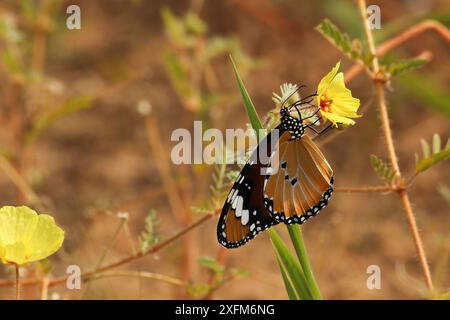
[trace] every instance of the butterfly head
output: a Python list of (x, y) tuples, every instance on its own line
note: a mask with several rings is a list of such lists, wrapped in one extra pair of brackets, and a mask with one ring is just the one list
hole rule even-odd
[(289, 108), (286, 107), (282, 107), (280, 111), (281, 121), (281, 126), (283, 130), (288, 131), (290, 132), (291, 136), (290, 140), (298, 139), (302, 137), (304, 135), (305, 131), (305, 126), (302, 122), (302, 120), (296, 118), (290, 115)]

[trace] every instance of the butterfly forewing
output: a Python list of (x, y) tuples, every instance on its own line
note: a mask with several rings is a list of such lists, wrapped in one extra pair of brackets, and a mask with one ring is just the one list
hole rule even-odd
[(235, 248), (241, 246), (254, 237), (260, 232), (278, 222), (270, 216), (269, 212), (264, 205), (263, 193), (265, 177), (264, 172), (269, 163), (263, 164), (259, 156), (264, 154), (268, 160), (272, 153), (272, 145), (276, 145), (276, 140), (273, 130), (258, 146), (245, 165), (240, 173), (227, 197), (218, 223), (217, 232), (219, 243), (228, 248)]

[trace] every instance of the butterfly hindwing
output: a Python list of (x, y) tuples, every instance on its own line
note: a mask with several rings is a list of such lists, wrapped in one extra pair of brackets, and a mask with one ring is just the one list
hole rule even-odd
[(333, 190), (333, 171), (323, 155), (311, 139), (305, 134), (301, 138), (291, 139), (290, 131), (285, 131), (281, 136), (271, 158), (270, 171), (274, 173), (267, 176), (264, 189), (264, 203), (270, 214), (275, 220), (289, 224), (296, 223), (302, 223), (311, 217), (317, 214), (320, 210), (326, 206)]

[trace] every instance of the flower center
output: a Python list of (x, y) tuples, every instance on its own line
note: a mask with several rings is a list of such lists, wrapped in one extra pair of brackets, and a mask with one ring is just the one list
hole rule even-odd
[(333, 100), (325, 96), (321, 96), (320, 99), (320, 109), (325, 112), (331, 112), (331, 108), (333, 101)]

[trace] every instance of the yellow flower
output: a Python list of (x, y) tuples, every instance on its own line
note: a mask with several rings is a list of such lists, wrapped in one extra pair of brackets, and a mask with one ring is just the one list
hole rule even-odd
[(338, 127), (338, 124), (349, 125), (355, 124), (355, 121), (349, 118), (354, 118), (361, 117), (357, 113), (360, 103), (359, 99), (352, 97), (351, 91), (345, 87), (344, 76), (342, 72), (337, 73), (341, 62), (338, 62), (334, 68), (320, 81), (317, 91), (317, 105), (319, 106), (322, 117), (332, 122), (334, 126)]
[(57, 226), (53, 218), (46, 214), (38, 214), (33, 210), (24, 206), (19, 207), (5, 206), (0, 209), (0, 258), (2, 262), (6, 264), (11, 263), (21, 265), (46, 258), (58, 250), (61, 246), (64, 239), (64, 232), (61, 228)]

